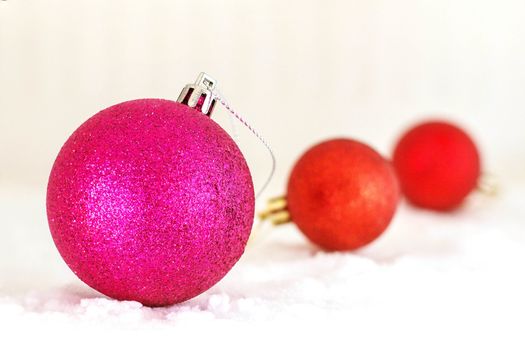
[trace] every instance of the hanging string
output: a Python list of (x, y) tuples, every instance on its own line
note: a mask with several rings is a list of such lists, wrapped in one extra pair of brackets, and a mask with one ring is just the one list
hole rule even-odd
[(247, 120), (231, 107), (224, 97), (217, 89), (210, 90), (211, 95), (212, 93), (213, 98), (220, 102), (221, 104), (230, 114), (232, 116), (238, 120), (253, 134), (261, 141), (268, 151), (271, 157), (272, 164), (270, 172), (262, 186), (258, 191), (255, 198), (258, 198), (268, 186), (274, 175), (276, 166), (276, 159), (273, 151), (271, 147), (268, 142), (264, 139), (256, 129), (250, 125)]
[(228, 120), (230, 128), (231, 136), (233, 140), (237, 143), (239, 143), (239, 135), (236, 123), (235, 118), (231, 117), (231, 115), (229, 115)]

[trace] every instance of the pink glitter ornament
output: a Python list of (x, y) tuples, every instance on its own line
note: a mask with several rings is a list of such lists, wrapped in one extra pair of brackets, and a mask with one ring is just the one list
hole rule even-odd
[(55, 243), (64, 260), (80, 279), (103, 294), (119, 300), (135, 300), (150, 306), (163, 306), (185, 301), (205, 291), (215, 284), (229, 271), (242, 255), (251, 230), (254, 212), (254, 192), (252, 180), (246, 161), (236, 144), (222, 128), (209, 118), (215, 102), (208, 88), (215, 82), (202, 74), (198, 83), (185, 87), (178, 102), (156, 99), (147, 99), (124, 102), (101, 111), (81, 125), (66, 142), (58, 155), (50, 174), (47, 196), (47, 212), (50, 229)]

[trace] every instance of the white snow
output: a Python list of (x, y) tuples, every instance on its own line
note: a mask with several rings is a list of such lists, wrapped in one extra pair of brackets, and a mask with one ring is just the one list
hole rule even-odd
[(403, 203), (393, 223), (381, 239), (356, 253), (325, 253), (308, 243), (292, 225), (277, 227), (264, 226), (256, 234), (245, 255), (224, 280), (207, 292), (185, 303), (166, 308), (147, 308), (136, 302), (121, 302), (108, 299), (81, 283), (68, 269), (54, 248), (47, 226), (44, 193), (22, 188), (4, 188), (0, 190), (0, 217), (2, 228), (0, 239), (0, 348), (88, 348), (117, 346), (121, 349), (165, 347), (186, 349), (215, 347), (233, 349), (291, 347), (295, 349), (308, 348), (452, 349), (457, 348), (517, 349), (525, 347), (525, 285), (522, 272), (525, 266), (524, 207), (525, 186), (516, 185), (505, 188), (496, 198), (475, 194), (462, 209), (452, 214), (439, 214), (415, 209)]

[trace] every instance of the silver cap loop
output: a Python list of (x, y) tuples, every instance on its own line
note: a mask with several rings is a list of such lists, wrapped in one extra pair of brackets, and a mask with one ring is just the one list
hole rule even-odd
[(215, 79), (203, 72), (201, 72), (194, 84), (189, 84), (184, 87), (177, 100), (180, 103), (196, 109), (210, 117), (215, 105), (215, 98), (212, 92), (214, 90), (217, 83)]

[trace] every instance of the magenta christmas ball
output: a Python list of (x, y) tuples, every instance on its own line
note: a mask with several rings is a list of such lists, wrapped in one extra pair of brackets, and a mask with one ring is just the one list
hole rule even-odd
[(50, 229), (55, 243), (65, 262), (82, 281), (107, 296), (121, 300), (135, 300), (150, 306), (161, 306), (185, 301), (205, 291), (216, 283), (229, 271), (242, 255), (251, 230), (254, 212), (254, 193), (252, 179), (246, 162), (237, 145), (225, 131), (209, 117), (198, 110), (177, 102), (157, 99), (144, 99), (121, 103), (99, 112), (78, 128), (65, 143), (57, 157), (50, 175), (47, 194), (47, 211)]

